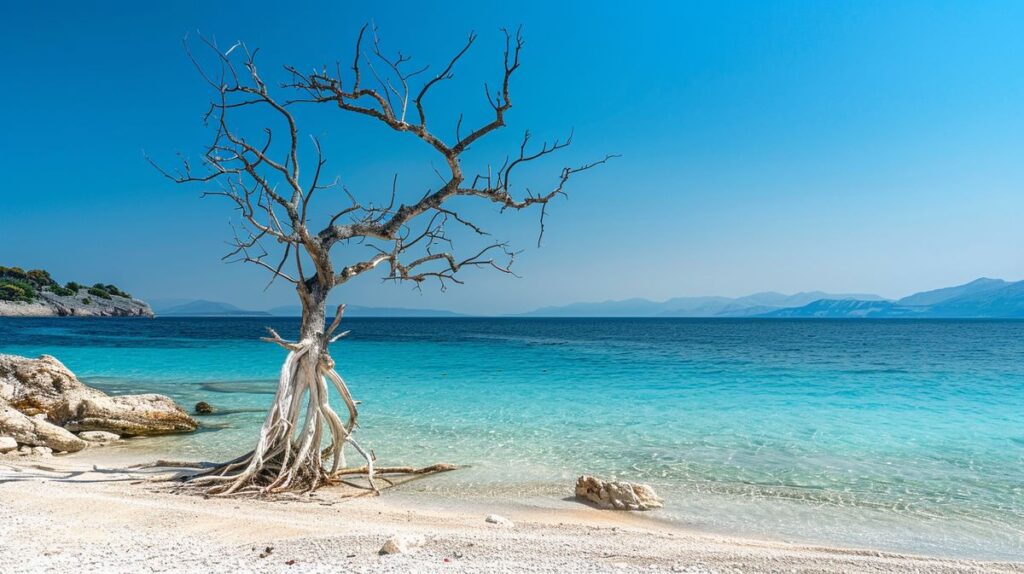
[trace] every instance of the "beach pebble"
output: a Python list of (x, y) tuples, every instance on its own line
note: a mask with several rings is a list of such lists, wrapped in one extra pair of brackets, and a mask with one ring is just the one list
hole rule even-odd
[(114, 433), (103, 431), (84, 431), (78, 434), (79, 438), (91, 442), (103, 443), (117, 441), (122, 437)]
[(485, 521), (488, 523), (494, 524), (507, 527), (513, 527), (514, 523), (510, 520), (500, 515), (495, 514), (491, 514), (485, 517)]
[(212, 414), (216, 411), (210, 404), (204, 401), (201, 401), (195, 404), (194, 410), (196, 414), (205, 415)]
[(381, 548), (378, 553), (382, 555), (387, 554), (409, 554), (415, 552), (426, 543), (425, 538), (419, 535), (398, 535), (389, 538)]
[(32, 453), (39, 456), (46, 457), (51, 457), (53, 451), (51, 448), (42, 446), (32, 447)]
[(11, 437), (4, 436), (0, 438), (0, 453), (6, 453), (12, 451), (17, 450), (18, 446), (17, 442)]

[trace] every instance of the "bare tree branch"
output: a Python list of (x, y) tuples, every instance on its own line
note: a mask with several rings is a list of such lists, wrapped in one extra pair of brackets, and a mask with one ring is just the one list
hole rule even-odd
[[(484, 94), (490, 113), (478, 126), (464, 126), (464, 113), (454, 119), (454, 141), (445, 138), (431, 123), (439, 120), (427, 110), (427, 96), (452, 77), (477, 38), (473, 33), (437, 73), (416, 84), (429, 67), (413, 67), (409, 55), (386, 53), (376, 29), (365, 25), (356, 39), (350, 72), (343, 75), (340, 65), (306, 72), (288, 65), (284, 69), (290, 80), (272, 89), (256, 67), (257, 52), (239, 41), (222, 51), (213, 40), (198, 37), (208, 56), (199, 58), (184, 41), (187, 56), (213, 94), (203, 119), (214, 135), (197, 164), (182, 156), (179, 168), (167, 171), (148, 159), (166, 177), (175, 182), (202, 185), (204, 196), (226, 197), (240, 218), (226, 260), (250, 263), (271, 272), (268, 288), (277, 278), (294, 284), (302, 305), (302, 320), (297, 341), (287, 341), (270, 328), (267, 340), (288, 350), (275, 397), (255, 448), (246, 455), (189, 478), (210, 494), (263, 493), (316, 488), (347, 474), (343, 449), (349, 444), (367, 463), (360, 469), (374, 492), (374, 456), (354, 440), (358, 406), (336, 369), (328, 347), (347, 333), (335, 334), (345, 309), (340, 305), (331, 324), (326, 326), (326, 301), (333, 288), (376, 269), (384, 281), (408, 282), (416, 288), (433, 281), (443, 289), (463, 282), (461, 271), (486, 268), (511, 275), (516, 253), (507, 242), (493, 239), (463, 206), (454, 207), (453, 197), (481, 198), (478, 204), (497, 206), (500, 212), (540, 206), (539, 246), (550, 201), (565, 195), (571, 177), (609, 161), (612, 156), (560, 170), (551, 188), (537, 194), (517, 182), (520, 168), (569, 147), (573, 137), (535, 145), (527, 131), (513, 155), (487, 165), (479, 174), (466, 177), (462, 155), (478, 141), (503, 128), (512, 105), (511, 80), (518, 68), (524, 43), (520, 31), (502, 30), (505, 42), (500, 81), (494, 91), (484, 82)], [(308, 106), (373, 120), (395, 132), (412, 134), (435, 155), (440, 185), (415, 194), (419, 199), (405, 203), (398, 200), (398, 174), (394, 174), (386, 200), (362, 201), (328, 174), (325, 152), (317, 136), (300, 131), (293, 106)], [(339, 393), (349, 413), (346, 422), (328, 405), (329, 385)], [(336, 202), (318, 213), (314, 198)], [(245, 127), (261, 123), (264, 128), (250, 135)], [(333, 256), (346, 261), (336, 273)], [(327, 220), (318, 232), (312, 221)], [(453, 467), (439, 464), (420, 472)], [(323, 192), (338, 187), (341, 195)], [(369, 30), (370, 46), (363, 46)]]

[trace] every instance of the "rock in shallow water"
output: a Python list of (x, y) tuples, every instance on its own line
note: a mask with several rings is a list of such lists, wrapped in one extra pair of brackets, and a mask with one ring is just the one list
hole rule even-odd
[[(0, 399), (25, 415), (45, 414), (48, 422), (76, 431), (108, 431), (123, 435), (153, 435), (194, 431), (199, 424), (167, 397), (155, 394), (116, 396), (109, 396), (80, 382), (71, 371), (55, 358), (47, 355), (34, 359), (10, 355), (0, 355)], [(74, 449), (52, 447), (56, 450), (80, 450), (84, 444)]]
[(30, 417), (15, 409), (0, 398), (0, 434), (11, 437), (20, 445), (48, 447), (56, 451), (76, 452), (86, 447), (87, 443), (67, 430), (49, 422), (43, 414)]
[(648, 510), (663, 507), (661, 500), (650, 486), (643, 484), (620, 481), (607, 481), (587, 475), (583, 475), (578, 478), (575, 489), (576, 497), (588, 500), (603, 509), (626, 510)]
[(215, 411), (213, 407), (208, 403), (204, 401), (201, 401), (195, 404), (194, 411), (197, 414), (204, 415), (213, 414)]

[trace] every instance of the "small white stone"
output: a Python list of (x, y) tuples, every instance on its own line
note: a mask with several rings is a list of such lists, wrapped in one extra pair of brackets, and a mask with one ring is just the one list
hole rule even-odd
[(78, 434), (78, 437), (89, 442), (104, 443), (120, 440), (120, 436), (114, 433), (103, 431), (84, 431)]
[(488, 523), (494, 524), (507, 527), (513, 527), (514, 523), (510, 520), (500, 515), (495, 514), (491, 514), (485, 517), (485, 521)]
[(32, 453), (39, 456), (46, 457), (51, 457), (53, 452), (50, 448), (42, 446), (37, 446), (32, 448)]
[(425, 538), (419, 535), (397, 535), (388, 539), (379, 551), (379, 554), (409, 554), (415, 552), (426, 543)]
[(18, 446), (17, 442), (11, 437), (4, 436), (0, 438), (0, 453), (6, 453), (12, 451), (17, 450)]

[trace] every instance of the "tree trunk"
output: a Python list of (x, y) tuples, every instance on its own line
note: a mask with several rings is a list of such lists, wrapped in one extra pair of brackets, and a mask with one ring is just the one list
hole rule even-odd
[[(357, 413), (355, 403), (344, 382), (336, 372), (328, 350), (333, 329), (337, 327), (342, 307), (330, 329), (326, 329), (326, 296), (329, 290), (314, 279), (300, 290), (303, 310), (299, 342), (286, 342), (271, 330), (273, 337), (264, 339), (276, 343), (289, 350), (281, 370), (278, 388), (255, 448), (244, 456), (189, 478), (193, 484), (206, 487), (209, 494), (227, 495), (242, 492), (267, 493), (300, 490), (312, 490), (328, 482), (333, 474), (345, 467), (344, 452), (345, 443), (351, 444), (365, 460), (370, 487), (376, 491), (373, 481), (373, 459), (352, 439)], [(348, 409), (348, 420), (344, 422), (329, 405), (329, 384), (339, 392)], [(324, 465), (324, 457), (329, 457), (331, 463), (329, 468)]]

